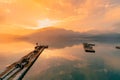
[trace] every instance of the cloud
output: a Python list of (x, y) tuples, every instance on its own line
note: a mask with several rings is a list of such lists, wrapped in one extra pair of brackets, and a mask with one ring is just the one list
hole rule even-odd
[(120, 6), (115, 6), (117, 7), (113, 7), (108, 10), (105, 15), (105, 20), (108, 21), (113, 21), (111, 22), (116, 21), (120, 20), (120, 13), (119, 15), (120, 10)]
[(118, 5), (120, 4), (120, 0), (110, 0), (109, 2), (111, 3), (109, 4)]
[(3, 24), (4, 23), (6, 18), (6, 14), (4, 12), (6, 11), (1, 8), (0, 9), (0, 24)]
[[(104, 26), (110, 26), (112, 25), (107, 25), (112, 21), (117, 22), (115, 21), (119, 20), (119, 16), (120, 16), (118, 12), (120, 11), (119, 3), (120, 1), (118, 0), (94, 0), (96, 1), (90, 0), (29, 0), (29, 3), (28, 0), (7, 0), (7, 2), (0, 0), (0, 7), (3, 7), (1, 8), (0, 9), (0, 15), (1, 19), (0, 21), (4, 21), (4, 18), (6, 23), (15, 24), (17, 24), (35, 27), (37, 25), (37, 21), (40, 20), (46, 19), (46, 18), (55, 20), (59, 20), (61, 21), (60, 26), (61, 28), (65, 28), (64, 27), (68, 29), (80, 31), (88, 31), (94, 29), (108, 29)], [(58, 27), (57, 25), (56, 27)]]
[(0, 0), (0, 3), (11, 3), (17, 0)]
[(5, 19), (1, 14), (0, 16), (0, 24), (2, 24), (5, 20)]

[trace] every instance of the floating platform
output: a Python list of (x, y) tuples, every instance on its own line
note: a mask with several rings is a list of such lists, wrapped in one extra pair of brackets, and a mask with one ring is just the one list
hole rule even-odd
[(85, 52), (90, 52), (95, 53), (95, 50), (91, 49), (85, 49)]
[(95, 49), (94, 51), (93, 46), (95, 46), (95, 44), (93, 44), (83, 43), (83, 45), (85, 52), (88, 52), (95, 53)]

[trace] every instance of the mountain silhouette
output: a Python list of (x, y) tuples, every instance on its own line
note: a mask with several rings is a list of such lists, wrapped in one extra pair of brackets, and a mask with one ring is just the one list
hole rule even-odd
[(53, 48), (63, 48), (67, 46), (72, 46), (76, 44), (79, 44), (82, 39), (81, 37), (85, 36), (81, 34), (82, 33), (71, 31), (73, 30), (67, 30), (59, 28), (50, 28), (52, 27), (48, 28), (40, 29), (33, 33), (32, 34), (20, 37), (19, 40), (23, 40), (28, 42), (36, 44), (35, 43), (37, 42), (41, 44), (45, 44), (51, 46)]

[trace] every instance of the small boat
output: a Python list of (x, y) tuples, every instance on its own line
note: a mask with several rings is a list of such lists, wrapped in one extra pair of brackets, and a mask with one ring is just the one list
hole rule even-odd
[(85, 52), (90, 52), (95, 53), (95, 50), (89, 48), (85, 48)]
[(95, 49), (94, 51), (93, 47), (95, 45), (91, 44), (93, 45), (87, 43), (83, 43), (83, 45), (85, 52), (90, 52), (95, 53)]
[(120, 49), (120, 46), (116, 46), (116, 49)]

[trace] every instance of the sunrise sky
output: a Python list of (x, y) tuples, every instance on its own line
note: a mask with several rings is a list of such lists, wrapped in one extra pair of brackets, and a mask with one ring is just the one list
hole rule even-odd
[(53, 26), (59, 28), (63, 28), (75, 31), (85, 32), (88, 31), (92, 31), (97, 30), (105, 32), (107, 31), (114, 32), (119, 32), (120, 30), (119, 25), (120, 27), (120, 0), (0, 0), (0, 33), (18, 34), (29, 33), (30, 31), (46, 27)]

